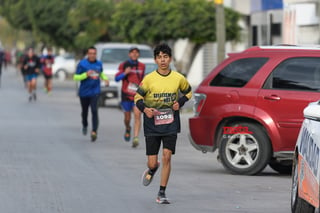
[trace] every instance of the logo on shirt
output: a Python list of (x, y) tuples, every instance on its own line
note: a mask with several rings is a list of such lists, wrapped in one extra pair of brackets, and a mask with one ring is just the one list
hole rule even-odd
[(152, 96), (154, 96), (154, 99), (163, 99), (163, 102), (166, 103), (170, 103), (176, 100), (176, 93), (156, 93)]

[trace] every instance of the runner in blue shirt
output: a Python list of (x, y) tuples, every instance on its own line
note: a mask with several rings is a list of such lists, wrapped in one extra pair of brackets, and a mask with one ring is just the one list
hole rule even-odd
[(103, 73), (103, 69), (102, 62), (97, 60), (96, 57), (97, 51), (95, 47), (90, 47), (87, 51), (87, 58), (81, 60), (77, 66), (76, 72), (74, 76), (74, 80), (81, 81), (79, 89), (79, 93), (80, 101), (82, 109), (82, 124), (83, 126), (82, 131), (85, 136), (87, 134), (88, 120), (87, 121), (89, 105), (91, 107), (92, 119), (92, 124), (91, 141), (93, 142), (97, 139), (98, 119), (98, 101), (100, 93), (100, 79), (104, 80), (107, 86), (109, 83), (107, 76)]

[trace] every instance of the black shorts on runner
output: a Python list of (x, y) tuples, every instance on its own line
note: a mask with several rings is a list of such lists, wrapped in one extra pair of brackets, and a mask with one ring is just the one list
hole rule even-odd
[(155, 136), (146, 136), (146, 155), (158, 155), (160, 149), (161, 143), (162, 142), (164, 148), (168, 149), (172, 151), (172, 154), (175, 154), (175, 150), (177, 138), (177, 134), (171, 134), (173, 135)]
[(53, 76), (52, 75), (48, 75), (44, 74), (45, 79), (48, 79), (46, 80), (51, 79), (52, 79)]

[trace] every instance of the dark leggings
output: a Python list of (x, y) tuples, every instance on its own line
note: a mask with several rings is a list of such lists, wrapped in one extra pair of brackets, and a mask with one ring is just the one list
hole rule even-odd
[(2, 68), (2, 63), (0, 61), (0, 85), (1, 87), (1, 82)]
[(98, 101), (99, 95), (94, 95), (96, 96), (86, 97), (80, 97), (80, 99), (82, 110), (82, 123), (83, 127), (87, 127), (88, 125), (88, 112), (89, 106), (91, 107), (92, 119), (92, 131), (97, 132), (99, 119), (98, 118)]

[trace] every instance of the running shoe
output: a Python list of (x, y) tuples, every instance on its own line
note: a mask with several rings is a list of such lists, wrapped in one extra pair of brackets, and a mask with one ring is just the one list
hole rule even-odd
[(170, 204), (170, 202), (166, 196), (165, 193), (160, 193), (159, 191), (158, 196), (156, 200), (157, 203), (160, 204)]
[(152, 181), (153, 177), (155, 174), (160, 165), (160, 162), (158, 162), (158, 165), (153, 175), (152, 176), (149, 172), (150, 170), (149, 168), (144, 171), (142, 178), (142, 183), (144, 186), (148, 186)]
[(132, 147), (135, 148), (139, 145), (139, 138), (138, 137), (134, 137), (133, 141), (132, 142)]
[(131, 128), (127, 129), (126, 130), (124, 136), (125, 141), (128, 142), (130, 141), (131, 135)]
[(82, 130), (83, 135), (87, 135), (87, 127), (83, 127)]
[(97, 133), (96, 132), (92, 132), (91, 135), (91, 142), (95, 142), (97, 138)]
[(33, 100), (36, 101), (37, 99), (36, 93), (34, 93), (33, 96)]
[(30, 95), (28, 99), (30, 103), (32, 100), (32, 96)]

